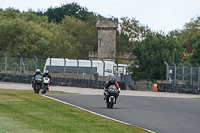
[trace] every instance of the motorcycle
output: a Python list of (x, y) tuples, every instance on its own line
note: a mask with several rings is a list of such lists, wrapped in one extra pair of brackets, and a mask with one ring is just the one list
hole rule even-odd
[(41, 88), (41, 93), (44, 94), (49, 90), (50, 80), (50, 78), (46, 77), (44, 77), (43, 80), (42, 84), (43, 86), (42, 90)]
[(42, 87), (42, 76), (40, 75), (36, 75), (34, 81), (33, 87), (34, 89), (34, 93), (40, 94), (39, 93), (39, 92)]
[(106, 100), (107, 108), (113, 108), (113, 105), (116, 104), (116, 100), (119, 95), (119, 92), (115, 85), (111, 85), (108, 89), (108, 91), (104, 93), (106, 93)]

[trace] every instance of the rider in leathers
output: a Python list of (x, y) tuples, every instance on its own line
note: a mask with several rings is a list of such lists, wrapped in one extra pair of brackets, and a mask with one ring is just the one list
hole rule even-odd
[(42, 74), (40, 70), (41, 69), (37, 69), (34, 74), (32, 78), (32, 82), (30, 83), (32, 83), (32, 87), (33, 87), (34, 81), (36, 75), (41, 75), (42, 77)]
[[(119, 83), (117, 83), (115, 78), (111, 78), (110, 81), (107, 81), (104, 89), (104, 94), (103, 92), (104, 96), (104, 101), (106, 98), (105, 99), (106, 93), (108, 89), (110, 87), (108, 86), (115, 85), (119, 92), (120, 94), (120, 88), (118, 84)], [(117, 101), (117, 97), (118, 97), (117, 95), (116, 99)]]
[[(50, 84), (52, 82), (51, 78), (51, 74), (50, 76), (48, 69), (47, 71), (46, 69), (42, 76), (43, 77), (48, 77), (50, 80)], [(49, 89), (50, 88), (47, 88), (47, 92)]]

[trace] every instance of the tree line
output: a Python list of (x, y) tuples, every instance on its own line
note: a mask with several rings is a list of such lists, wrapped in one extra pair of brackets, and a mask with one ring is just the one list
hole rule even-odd
[[(88, 53), (91, 51), (97, 51), (98, 46), (97, 39), (96, 18), (104, 16), (93, 12), (89, 12), (87, 8), (83, 7), (76, 3), (71, 3), (69, 4), (64, 4), (59, 7), (54, 8), (50, 8), (45, 11), (38, 10), (37, 12), (30, 9), (26, 12), (21, 12), (18, 10), (12, 8), (8, 8), (4, 10), (0, 9), (0, 53), (4, 53), (8, 56), (16, 57), (18, 52), (27, 58), (31, 58), (35, 55), (39, 58), (45, 58), (48, 56), (53, 57), (75, 59), (75, 58), (82, 59), (88, 59)], [(165, 79), (166, 69), (165, 61), (169, 63), (182, 63), (186, 65), (189, 63), (200, 63), (200, 59), (199, 55), (200, 49), (200, 17), (198, 17), (185, 24), (183, 29), (171, 31), (165, 35), (162, 31), (158, 32), (153, 31), (147, 26), (142, 25), (139, 21), (134, 18), (123, 17), (120, 20), (116, 38), (117, 47), (116, 48), (117, 53), (122, 52), (131, 52), (133, 56), (130, 60), (129, 72), (131, 73), (134, 80), (145, 79)]]

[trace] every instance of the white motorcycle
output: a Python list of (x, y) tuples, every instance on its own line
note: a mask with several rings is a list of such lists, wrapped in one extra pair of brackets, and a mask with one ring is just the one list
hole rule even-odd
[(43, 79), (42, 86), (43, 86), (41, 90), (41, 93), (44, 94), (48, 91), (49, 91), (50, 81), (51, 83), (50, 78), (46, 77), (43, 77)]

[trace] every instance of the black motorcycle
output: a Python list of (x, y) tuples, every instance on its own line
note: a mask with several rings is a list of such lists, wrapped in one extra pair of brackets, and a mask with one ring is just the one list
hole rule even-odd
[(116, 104), (116, 100), (119, 95), (119, 92), (115, 85), (111, 85), (108, 89), (106, 93), (105, 91), (106, 95), (106, 100), (107, 108), (113, 108), (113, 105)]
[(36, 75), (34, 81), (33, 85), (34, 93), (40, 94), (39, 93), (39, 92), (42, 87), (42, 80), (43, 82), (42, 77), (41, 75)]

